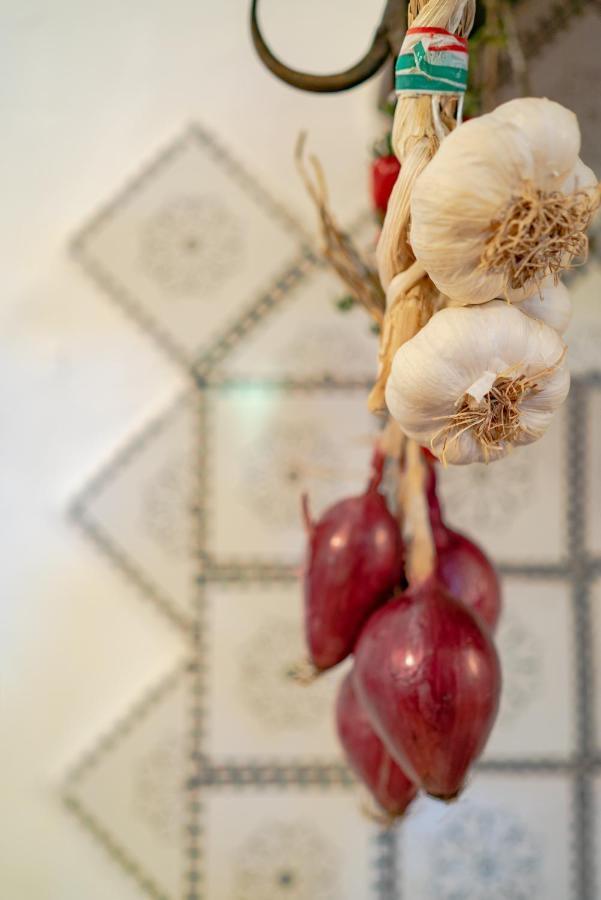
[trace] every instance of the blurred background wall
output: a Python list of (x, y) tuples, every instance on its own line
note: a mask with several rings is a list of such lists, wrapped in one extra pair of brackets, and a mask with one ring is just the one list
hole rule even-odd
[[(367, 177), (371, 143), (386, 129), (376, 110), (377, 84), (327, 98), (293, 92), (263, 70), (250, 47), (245, 1), (3, 3), (0, 44), (1, 200), (0, 496), (2, 561), (0, 890), (14, 900), (128, 900), (143, 897), (270, 898), (462, 897), (601, 897), (594, 883), (599, 740), (595, 728), (596, 572), (600, 546), (599, 397), (599, 262), (572, 280), (578, 308), (571, 334), (576, 384), (571, 406), (542, 443), (507, 462), (504, 475), (449, 473), (443, 489), (455, 523), (474, 530), (503, 567), (508, 599), (502, 646), (508, 672), (504, 715), (471, 795), (455, 812), (424, 805), (403, 834), (381, 831), (363, 818), (333, 737), (329, 715), (337, 677), (304, 694), (286, 681), (286, 668), (301, 654), (297, 571), (302, 540), (296, 503), (302, 487), (311, 488), (317, 508), (362, 484), (372, 427), (363, 407), (376, 346), (359, 311), (342, 318), (333, 307), (342, 292), (311, 255), (313, 216), (291, 160), (296, 136), (304, 128), (327, 173), (334, 209), (365, 246), (372, 246)], [(382, 4), (263, 1), (262, 16), (270, 41), (290, 64), (317, 71), (342, 69), (363, 51)], [(578, 108), (585, 133), (585, 161), (600, 170), (597, 92), (601, 19), (593, 2), (536, 56), (533, 87)]]

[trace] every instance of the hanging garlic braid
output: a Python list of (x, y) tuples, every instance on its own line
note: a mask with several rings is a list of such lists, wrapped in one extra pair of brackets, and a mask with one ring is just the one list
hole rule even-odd
[[(448, 99), (442, 106), (440, 123), (435, 123), (432, 97), (417, 95), (413, 97), (399, 96), (395, 113), (392, 134), (392, 147), (401, 164), (401, 171), (392, 192), (377, 249), (377, 264), (382, 285), (385, 291), (396, 274), (406, 270), (415, 260), (408, 242), (411, 191), (415, 180), (436, 152), (440, 142), (440, 126), (447, 132), (455, 126), (452, 116), (457, 101)], [(466, 37), (471, 30), (474, 21), (476, 0), (409, 0), (408, 23), (410, 27), (439, 27)], [(389, 295), (389, 302), (394, 301)]]

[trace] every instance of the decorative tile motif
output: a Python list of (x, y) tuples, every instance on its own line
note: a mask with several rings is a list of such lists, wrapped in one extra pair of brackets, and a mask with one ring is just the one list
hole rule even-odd
[(377, 352), (377, 339), (371, 328), (371, 320), (362, 309), (355, 307), (342, 314), (336, 305), (345, 292), (336, 276), (321, 265), (314, 265), (310, 272), (286, 294), (284, 298), (248, 337), (236, 347), (216, 370), (218, 375), (234, 379), (305, 380), (331, 382), (344, 382), (373, 379), (376, 366)]
[(293, 564), (299, 563), (303, 544), (303, 532), (300, 514), (300, 496), (308, 490), (316, 515), (329, 504), (361, 490), (366, 482), (375, 424), (366, 407), (364, 390), (290, 390), (264, 385), (211, 390), (210, 473), (207, 477), (211, 493), (208, 500), (209, 533), (207, 539), (209, 555), (215, 562), (231, 565), (258, 562)]
[(124, 307), (174, 358), (191, 365), (229, 326), (264, 294), (298, 254), (304, 237), (293, 221), (204, 130), (197, 126), (189, 130), (156, 160), (91, 222), (73, 242), (74, 255), (104, 291)]
[(237, 900), (249, 900), (266, 893), (280, 892), (282, 896), (310, 900), (315, 897), (334, 898), (340, 895), (340, 880), (338, 871), (341, 861), (333, 846), (325, 843), (320, 833), (303, 824), (276, 822), (251, 835), (240, 848), (236, 855), (233, 896)]
[(145, 595), (151, 597), (168, 616), (178, 624), (186, 624), (191, 618), (195, 579), (198, 573), (193, 546), (193, 524), (192, 510), (196, 478), (195, 472), (199, 453), (197, 397), (193, 392), (181, 398), (162, 416), (131, 441), (93, 481), (76, 501), (73, 508), (74, 516), (101, 548), (136, 581)]
[(563, 475), (566, 463), (564, 453), (565, 413), (562, 409), (555, 418), (545, 436), (534, 444), (516, 450), (506, 458), (491, 465), (479, 464), (442, 470), (440, 479), (443, 499), (449, 524), (468, 534), (477, 535), (479, 542), (497, 563), (518, 562), (557, 563), (566, 556), (565, 520), (566, 516), (565, 485)]
[(238, 792), (223, 789), (209, 796), (206, 801), (207, 865), (205, 880), (206, 896), (218, 900), (277, 900), (287, 898), (298, 900), (367, 900), (372, 897), (370, 865), (372, 827), (358, 817), (354, 799), (345, 792), (330, 789), (327, 793), (307, 788), (301, 791), (254, 790), (249, 788)]
[(568, 778), (529, 774), (527, 778), (514, 775), (501, 776), (479, 775), (455, 804), (446, 806), (430, 800), (421, 799), (409, 816), (400, 834), (400, 862), (401, 896), (428, 900), (506, 900), (564, 900), (571, 895), (570, 858), (571, 793)]
[(184, 810), (181, 786), (187, 751), (186, 740), (188, 696), (184, 668), (167, 678), (124, 718), (82, 762), (72, 774), (65, 792), (65, 802), (78, 818), (101, 842), (107, 851), (129, 871), (147, 894), (159, 900), (180, 900), (185, 858), (183, 839)]
[(575, 738), (572, 630), (569, 584), (564, 582), (507, 578), (503, 582), (504, 608), (497, 639), (503, 670), (503, 690), (499, 717), (488, 745), (485, 758), (568, 758), (574, 750)]
[(323, 675), (311, 685), (300, 685), (290, 677), (294, 666), (306, 657), (303, 636), (300, 585), (293, 583), (247, 583), (225, 585), (213, 584), (207, 590), (206, 632), (208, 658), (207, 691), (207, 751), (213, 760), (267, 760), (285, 764), (293, 760), (319, 759), (326, 762), (340, 761), (340, 752), (335, 734), (333, 711), (336, 691), (346, 667)]

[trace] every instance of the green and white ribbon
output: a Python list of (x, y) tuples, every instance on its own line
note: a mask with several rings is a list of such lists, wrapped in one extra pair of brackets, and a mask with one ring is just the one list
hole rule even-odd
[(397, 96), (422, 94), (431, 95), (440, 94), (463, 95), (467, 89), (468, 69), (468, 40), (440, 28), (414, 28), (407, 31), (395, 68), (395, 89)]

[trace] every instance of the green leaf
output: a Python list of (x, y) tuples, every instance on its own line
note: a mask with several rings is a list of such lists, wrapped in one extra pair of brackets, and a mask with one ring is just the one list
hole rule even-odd
[(336, 301), (336, 306), (339, 310), (343, 312), (347, 312), (353, 308), (356, 304), (355, 298), (350, 295), (346, 295)]

